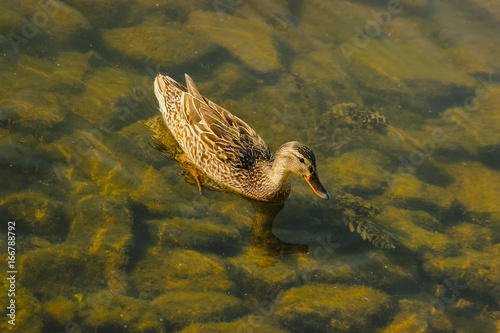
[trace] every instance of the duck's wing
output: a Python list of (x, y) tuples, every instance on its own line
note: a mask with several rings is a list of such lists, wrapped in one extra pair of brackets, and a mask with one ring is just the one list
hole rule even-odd
[(268, 147), (262, 138), (246, 123), (223, 108), (214, 103), (200, 94), (193, 80), (186, 74), (187, 91), (183, 94), (182, 109), (181, 107), (182, 114), (191, 128), (192, 134), (196, 137), (197, 141), (201, 142), (205, 148), (205, 153), (214, 155), (221, 162), (232, 167), (248, 169), (259, 159), (272, 159), (272, 155)]

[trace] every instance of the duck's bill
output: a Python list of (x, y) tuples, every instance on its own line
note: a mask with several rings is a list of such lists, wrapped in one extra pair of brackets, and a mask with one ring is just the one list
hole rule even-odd
[(310, 175), (304, 176), (303, 177), (308, 183), (316, 194), (322, 198), (328, 200), (330, 197), (329, 193), (328, 193), (319, 180), (319, 179), (316, 173)]

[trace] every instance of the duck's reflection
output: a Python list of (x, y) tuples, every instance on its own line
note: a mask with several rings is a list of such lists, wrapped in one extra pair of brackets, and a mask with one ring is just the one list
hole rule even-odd
[(270, 256), (308, 252), (308, 246), (305, 244), (294, 244), (281, 241), (272, 231), (272, 225), (277, 214), (284, 208), (285, 204), (283, 203), (269, 203), (254, 201), (250, 201), (252, 204), (256, 212), (255, 220), (253, 222), (250, 234), (250, 239), (255, 250), (259, 250), (259, 253)]

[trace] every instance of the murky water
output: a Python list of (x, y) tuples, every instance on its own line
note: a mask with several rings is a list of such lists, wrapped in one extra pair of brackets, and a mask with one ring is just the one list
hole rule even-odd
[[(2, 269), (0, 295), (1, 330), (17, 332), (498, 332), (500, 328), (500, 65), (500, 1), (461, 0), (457, 1), (270, 1), (250, 0), (168, 1), (131, 0), (115, 1), (44, 1), (0, 2), (0, 200)], [(152, 147), (152, 131), (143, 123), (158, 115), (152, 80), (160, 72), (184, 84), (184, 72), (193, 77), (201, 93), (252, 125), (274, 152), (285, 141), (298, 140), (312, 147), (316, 155), (319, 177), (332, 196), (328, 202), (316, 196), (302, 178), (292, 175), (292, 195), (283, 206), (259, 207), (233, 194), (199, 190), (184, 168)], [(345, 110), (356, 110), (356, 121)]]

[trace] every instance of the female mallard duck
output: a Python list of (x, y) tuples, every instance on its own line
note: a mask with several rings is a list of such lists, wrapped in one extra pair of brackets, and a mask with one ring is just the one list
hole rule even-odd
[(282, 202), (290, 195), (289, 174), (294, 172), (302, 176), (309, 184), (317, 195), (324, 199), (329, 199), (329, 194), (321, 184), (317, 175), (315, 157), (313, 151), (305, 145), (295, 141), (285, 143), (277, 150), (275, 158), (264, 141), (250, 126), (224, 109), (201, 95), (190, 77), (185, 74), (187, 88), (167, 76), (158, 75), (155, 80), (155, 93), (158, 100), (162, 116), (167, 126), (190, 162), (216, 182), (234, 192), (251, 199), (267, 202)]

